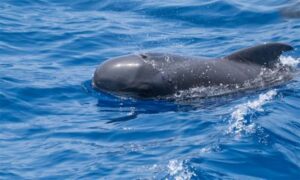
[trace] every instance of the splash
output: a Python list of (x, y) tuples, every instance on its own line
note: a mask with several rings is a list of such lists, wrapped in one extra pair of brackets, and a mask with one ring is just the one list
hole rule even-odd
[[(170, 160), (168, 166), (168, 172), (171, 177), (171, 179), (180, 180), (190, 180), (194, 175), (195, 177), (195, 173), (190, 171), (185, 165), (183, 161), (175, 160)], [(167, 177), (166, 179), (168, 179)]]
[(290, 56), (280, 56), (280, 62), (284, 65), (285, 65), (295, 68), (300, 64), (300, 58), (294, 58)]
[(250, 117), (247, 119), (246, 117), (258, 111), (260, 111), (261, 112), (265, 110), (261, 107), (264, 105), (274, 97), (278, 94), (276, 90), (271, 90), (267, 92), (267, 93), (259, 95), (258, 99), (253, 101), (248, 102), (237, 106), (233, 109), (236, 109), (232, 112), (231, 116), (230, 125), (227, 131), (228, 134), (233, 134), (238, 135), (238, 137), (242, 135), (243, 133), (250, 134), (254, 133), (256, 130), (256, 124), (252, 122), (252, 118)]
[(175, 98), (175, 99), (180, 101), (181, 100), (191, 99), (195, 98), (210, 97), (222, 95), (230, 93), (234, 91), (235, 90), (229, 87), (230, 86), (221, 85), (219, 86), (200, 87), (191, 88), (187, 90), (181, 90), (174, 94), (171, 98)]

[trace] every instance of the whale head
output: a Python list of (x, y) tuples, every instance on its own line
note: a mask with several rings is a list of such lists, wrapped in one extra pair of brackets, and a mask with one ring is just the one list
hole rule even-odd
[(170, 88), (165, 82), (162, 73), (158, 70), (152, 65), (144, 61), (145, 55), (128, 55), (111, 59), (106, 61), (99, 66), (96, 70), (94, 74), (93, 81), (93, 86), (97, 89), (115, 94), (124, 95), (128, 95), (134, 97), (150, 97), (167, 94), (170, 92)]

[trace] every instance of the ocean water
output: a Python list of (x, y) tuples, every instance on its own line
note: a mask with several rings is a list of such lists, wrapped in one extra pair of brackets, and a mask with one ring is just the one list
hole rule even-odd
[[(155, 1), (148, 0), (1, 0), (0, 5), (0, 179), (194, 179), (300, 179), (300, 80), (298, 64), (300, 55), (300, 19), (296, 18), (300, 8), (296, 1), (280, 0), (251, 1), (241, 0), (212, 0), (204, 1), (188, 0), (184, 1), (174, 0)], [(293, 79), (285, 84), (261, 90), (201, 100), (192, 92), (191, 100), (185, 101), (151, 100), (142, 100), (118, 97), (95, 91), (91, 85), (91, 78), (97, 65), (109, 58), (132, 53), (149, 52), (164, 52), (195, 56), (214, 57), (222, 57), (236, 50), (267, 42), (284, 42), (293, 45), (296, 50), (281, 57), (282, 61), (294, 67)], [(293, 11), (291, 16), (285, 15)]]

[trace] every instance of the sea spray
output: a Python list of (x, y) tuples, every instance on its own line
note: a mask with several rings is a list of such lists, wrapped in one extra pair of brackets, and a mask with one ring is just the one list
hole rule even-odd
[(230, 125), (227, 131), (228, 134), (233, 134), (238, 136), (238, 137), (242, 135), (243, 133), (250, 134), (255, 132), (256, 130), (256, 125), (253, 121), (252, 123), (252, 118), (246, 119), (245, 117), (259, 111), (260, 112), (264, 111), (263, 106), (264, 105), (268, 102), (273, 99), (273, 97), (277, 95), (277, 91), (275, 90), (271, 90), (266, 93), (262, 94), (259, 95), (258, 99), (251, 101), (236, 106), (231, 114), (230, 122)]
[(183, 161), (175, 160), (170, 160), (168, 166), (168, 172), (171, 177), (170, 177), (171, 179), (180, 180), (189, 180), (195, 175), (194, 172), (190, 171), (188, 167), (187, 167)]

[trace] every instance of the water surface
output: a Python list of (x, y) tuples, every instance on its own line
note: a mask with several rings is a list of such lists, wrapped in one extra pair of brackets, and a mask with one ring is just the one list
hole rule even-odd
[(284, 17), (280, 9), (294, 5), (294, 1), (280, 0), (253, 1), (239, 0), (182, 1), (176, 0), (155, 1), (119, 0), (114, 1), (104, 0), (99, 1), (91, 0), (2, 0), (0, 4), (0, 179), (159, 179), (300, 179), (300, 124), (299, 117), (300, 85), (297, 70), (292, 81), (286, 84), (258, 91), (206, 100), (197, 100), (185, 102), (175, 102), (152, 100), (143, 101), (116, 97), (94, 91), (91, 86), (92, 75), (97, 65), (109, 58), (131, 53), (150, 52), (164, 52), (195, 56), (212, 57), (221, 57), (239, 49), (267, 42), (285, 42), (294, 46), (297, 50), (281, 58), (289, 63), (298, 62), (300, 42), (299, 35), (300, 19)]

